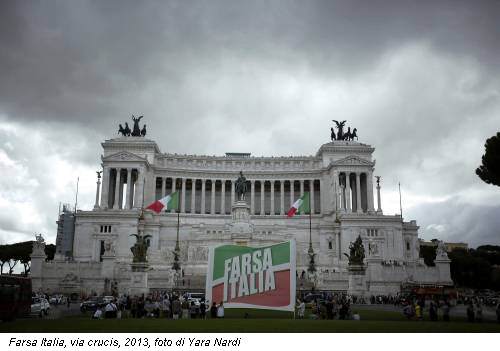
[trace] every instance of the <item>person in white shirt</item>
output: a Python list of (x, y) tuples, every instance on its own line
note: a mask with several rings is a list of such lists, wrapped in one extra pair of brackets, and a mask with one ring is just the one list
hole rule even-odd
[(298, 308), (298, 317), (299, 319), (303, 319), (304, 318), (305, 310), (305, 305), (304, 301), (300, 301)]
[(224, 308), (222, 300), (221, 302), (217, 308), (217, 318), (224, 318)]
[(102, 317), (102, 310), (99, 308), (98, 307), (93, 315), (92, 319), (101, 319)]

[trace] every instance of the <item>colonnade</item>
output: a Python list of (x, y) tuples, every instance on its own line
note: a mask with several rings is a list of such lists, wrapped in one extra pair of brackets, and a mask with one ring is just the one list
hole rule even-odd
[(338, 206), (339, 210), (350, 213), (374, 212), (372, 175), (364, 172), (340, 172), (338, 176), (338, 180), (337, 182), (340, 186)]
[[(180, 213), (230, 214), (232, 204), (235, 200), (235, 180), (205, 179), (162, 177), (156, 177), (155, 198), (159, 199), (180, 189)], [(320, 213), (321, 209), (320, 200), (320, 181), (316, 179), (301, 179), (297, 180), (248, 180), (249, 190), (246, 200), (250, 205), (251, 215), (285, 215), (295, 200), (306, 192), (310, 192), (311, 213)]]
[(101, 208), (118, 209), (127, 209), (138, 208), (142, 206), (143, 196), (144, 176), (142, 170), (135, 168), (120, 168), (104, 167), (103, 172), (103, 177), (101, 203), (100, 201)]

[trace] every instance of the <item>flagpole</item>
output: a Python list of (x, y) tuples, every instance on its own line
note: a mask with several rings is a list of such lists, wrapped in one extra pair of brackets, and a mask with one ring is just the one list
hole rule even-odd
[(400, 207), (401, 220), (403, 223), (403, 217), (402, 206), (401, 193), (401, 189), (400, 182), (398, 182), (399, 189), (399, 193)]

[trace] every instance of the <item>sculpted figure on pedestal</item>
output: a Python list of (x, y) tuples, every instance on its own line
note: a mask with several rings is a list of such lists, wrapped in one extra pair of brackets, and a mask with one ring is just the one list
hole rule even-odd
[(247, 185), (246, 179), (243, 174), (241, 170), (240, 172), (240, 175), (235, 184), (235, 190), (237, 197), (238, 200), (245, 200), (245, 195), (247, 191), (248, 186)]
[(348, 259), (349, 260), (348, 264), (351, 265), (363, 265), (363, 261), (365, 257), (365, 250), (360, 236), (358, 236), (358, 237), (353, 244), (352, 241), (349, 247), (350, 252), (349, 255), (345, 253), (344, 254)]

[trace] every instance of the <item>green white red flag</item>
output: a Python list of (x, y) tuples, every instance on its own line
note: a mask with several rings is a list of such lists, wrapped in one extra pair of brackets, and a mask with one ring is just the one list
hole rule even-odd
[(210, 248), (206, 284), (206, 298), (210, 303), (214, 302), (219, 304), (223, 301), (225, 308), (249, 308), (294, 311), (295, 305), (296, 279), (295, 240), (263, 247), (252, 247), (233, 245), (223, 245)]
[(177, 191), (167, 196), (154, 202), (145, 208), (148, 209), (155, 211), (153, 212), (159, 213), (164, 210), (169, 211), (167, 210), (178, 209), (179, 199), (179, 192)]
[(287, 213), (288, 218), (289, 217), (293, 217), (296, 213), (300, 211), (302, 213), (310, 213), (310, 197), (309, 192), (305, 192), (302, 196), (293, 203), (291, 208), (290, 209)]

